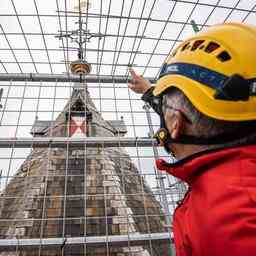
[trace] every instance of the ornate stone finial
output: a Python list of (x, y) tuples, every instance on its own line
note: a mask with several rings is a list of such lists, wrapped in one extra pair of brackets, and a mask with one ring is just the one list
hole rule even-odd
[(72, 74), (77, 75), (86, 75), (90, 73), (91, 71), (91, 64), (84, 60), (78, 60), (71, 62), (70, 67)]

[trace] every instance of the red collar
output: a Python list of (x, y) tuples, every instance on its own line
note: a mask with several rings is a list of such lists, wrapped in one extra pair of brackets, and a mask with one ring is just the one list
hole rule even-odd
[(164, 171), (188, 183), (191, 183), (192, 179), (201, 172), (205, 170), (210, 166), (218, 166), (218, 164), (228, 161), (233, 161), (238, 160), (242, 158), (249, 157), (256, 158), (256, 145), (251, 145), (247, 146), (243, 146), (223, 149), (217, 151), (209, 150), (195, 154), (194, 155), (184, 159), (172, 164), (168, 163), (162, 159), (156, 159), (156, 165), (159, 170)]

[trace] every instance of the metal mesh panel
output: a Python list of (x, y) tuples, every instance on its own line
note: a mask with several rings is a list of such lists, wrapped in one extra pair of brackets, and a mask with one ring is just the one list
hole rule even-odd
[[(0, 86), (3, 90), (1, 96), (0, 123), (0, 255), (137, 255), (172, 255), (172, 216), (178, 201), (182, 199), (186, 189), (185, 185), (171, 176), (158, 172), (153, 161), (159, 157), (173, 161), (162, 149), (156, 147), (152, 135), (159, 125), (159, 119), (152, 109), (141, 101), (140, 97), (127, 89), (129, 65), (153, 83), (158, 77), (161, 64), (178, 43), (191, 34), (212, 24), (229, 21), (236, 21), (255, 24), (255, 1), (189, 0), (170, 1), (166, 0), (120, 0), (91, 0), (88, 5), (86, 1), (48, 0), (2, 0), (0, 10)], [(79, 49), (84, 60), (91, 64), (91, 73), (87, 76), (74, 75), (70, 71), (70, 64), (77, 60)]]

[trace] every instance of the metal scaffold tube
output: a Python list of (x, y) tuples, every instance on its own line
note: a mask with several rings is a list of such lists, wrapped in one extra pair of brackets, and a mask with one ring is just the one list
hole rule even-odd
[(142, 147), (150, 147), (157, 142), (155, 139), (147, 138), (130, 138), (108, 137), (88, 137), (82, 138), (60, 137), (45, 137), (25, 138), (21, 138), (15, 137), (17, 138), (0, 138), (0, 148), (6, 148), (14, 146), (17, 148), (30, 148), (31, 146), (36, 147), (66, 147), (68, 143), (69, 147), (84, 147), (84, 145), (91, 147), (133, 147), (137, 146)]
[(45, 238), (39, 239), (41, 238), (25, 239), (0, 239), (0, 251), (9, 251), (13, 250), (18, 246), (20, 248), (29, 249), (38, 247), (39, 245), (51, 247), (51, 248), (58, 247), (65, 245), (65, 247), (71, 246), (82, 245), (85, 243), (90, 246), (98, 246), (106, 243), (107, 240), (111, 244), (115, 244), (124, 245), (128, 242), (133, 245), (139, 245), (146, 241), (150, 240), (153, 242), (163, 242), (172, 239), (169, 233), (164, 233), (139, 234), (135, 234), (125, 235), (119, 235), (99, 236), (79, 237), (57, 238), (59, 237), (53, 238)]
[[(128, 78), (127, 76), (114, 76), (100, 75), (101, 76), (93, 75), (84, 76), (81, 79), (79, 75), (57, 74), (47, 74), (25, 73), (0, 73), (0, 81), (17, 81), (46, 82), (77, 82), (98, 83), (127, 83), (129, 79)], [(153, 78), (147, 78), (150, 82), (154, 84), (156, 80)]]
[[(161, 199), (164, 211), (165, 211), (165, 219), (167, 227), (167, 229), (171, 235), (172, 230), (171, 226), (171, 219), (170, 221), (171, 216), (168, 204), (168, 200), (167, 195), (165, 189), (165, 185), (163, 179), (165, 178), (163, 174), (161, 173), (156, 173), (156, 176), (158, 176), (159, 183), (159, 187), (161, 192)], [(146, 113), (149, 129), (149, 135), (152, 139), (153, 138), (154, 132), (153, 125), (150, 113), (150, 111), (149, 111), (151, 107), (147, 102), (143, 107)], [(152, 143), (153, 150), (154, 156), (156, 159), (159, 158), (159, 154), (157, 149), (156, 147), (156, 143)], [(171, 246), (170, 248), (169, 246), (169, 255), (171, 256), (173, 255)]]

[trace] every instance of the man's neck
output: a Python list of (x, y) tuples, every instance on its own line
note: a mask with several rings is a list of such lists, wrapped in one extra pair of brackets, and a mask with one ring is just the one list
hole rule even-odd
[(208, 149), (212, 147), (208, 145), (197, 145), (183, 144), (179, 144), (173, 143), (171, 146), (172, 152), (174, 152), (176, 158), (179, 160), (183, 158), (187, 157), (191, 155)]
[(221, 148), (238, 146), (252, 144), (256, 144), (256, 134), (249, 134), (249, 135), (242, 139), (235, 141), (223, 144), (213, 145), (197, 145), (183, 144), (173, 143), (171, 146), (171, 150), (175, 155), (175, 157), (179, 160), (187, 157), (196, 153), (204, 151), (210, 149), (216, 149)]

